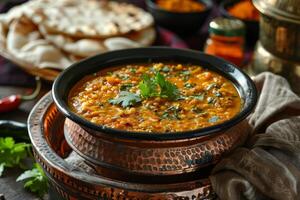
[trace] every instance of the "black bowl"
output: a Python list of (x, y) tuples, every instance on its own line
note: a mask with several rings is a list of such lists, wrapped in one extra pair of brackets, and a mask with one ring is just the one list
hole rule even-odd
[[(246, 27), (246, 45), (249, 47), (254, 47), (259, 37), (259, 21), (253, 20), (248, 20), (240, 19), (241, 20), (245, 23)], [(242, 0), (226, 0), (222, 1), (219, 8), (220, 10), (220, 12), (223, 17), (239, 19), (231, 15), (228, 11), (228, 8), (232, 7), (232, 6), (241, 1)]]
[[(146, 48), (139, 48), (114, 51), (94, 56), (74, 64), (62, 72), (54, 82), (52, 92), (53, 98), (60, 111), (68, 118), (79, 125), (86, 130), (98, 134), (96, 133), (106, 134), (112, 137), (139, 140), (175, 140), (200, 137), (209, 135), (226, 130), (236, 125), (245, 119), (253, 109), (257, 100), (257, 95), (256, 88), (252, 80), (241, 70), (232, 64), (222, 59), (201, 53), (197, 51), (170, 48), (166, 47), (150, 47)], [(156, 133), (138, 132), (140, 133), (115, 129), (104, 126), (94, 124), (74, 113), (68, 106), (68, 94), (71, 88), (80, 80), (85, 76), (99, 71), (102, 69), (125, 64), (144, 62), (162, 62), (160, 61), (187, 63), (195, 64), (216, 72), (230, 80), (236, 87), (243, 101), (243, 106), (240, 113), (230, 120), (214, 126), (190, 131), (171, 133)]]
[(181, 13), (168, 11), (159, 7), (155, 2), (155, 0), (146, 0), (146, 3), (148, 11), (152, 14), (157, 24), (173, 31), (179, 34), (183, 34), (185, 35), (194, 33), (200, 29), (206, 20), (211, 10), (213, 5), (212, 1), (208, 0), (197, 0), (200, 2), (205, 5), (205, 9), (201, 12), (197, 12)]

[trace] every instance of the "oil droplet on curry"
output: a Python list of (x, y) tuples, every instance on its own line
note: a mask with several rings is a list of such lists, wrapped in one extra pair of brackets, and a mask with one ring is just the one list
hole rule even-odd
[(69, 95), (69, 105), (74, 112), (95, 124), (128, 131), (162, 133), (188, 131), (216, 125), (231, 119), (240, 112), (242, 102), (237, 90), (231, 82), (219, 74), (196, 65), (189, 65), (169, 63), (156, 63), (154, 64), (134, 64), (111, 68), (99, 72), (85, 77), (73, 87)]

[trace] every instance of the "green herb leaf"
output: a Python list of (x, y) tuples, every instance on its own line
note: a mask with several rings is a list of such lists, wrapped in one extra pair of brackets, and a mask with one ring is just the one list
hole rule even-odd
[(120, 104), (123, 107), (129, 107), (135, 105), (137, 103), (141, 102), (141, 97), (140, 99), (139, 95), (129, 92), (125, 91), (121, 91), (118, 96), (118, 97), (114, 99), (110, 99), (109, 102), (110, 103), (116, 105)]
[(184, 70), (179, 73), (183, 76), (183, 81), (188, 81), (190, 77), (190, 73), (192, 73), (188, 70)]
[(1, 176), (5, 168), (5, 167), (9, 167), (22, 166), (21, 163), (22, 160), (27, 157), (28, 153), (28, 149), (31, 145), (30, 144), (22, 143), (15, 143), (14, 139), (10, 137), (5, 137), (7, 138), (0, 138), (0, 176)]
[(162, 114), (161, 119), (179, 120), (180, 120), (179, 114), (180, 110), (180, 108), (175, 106), (172, 106), (170, 107)]
[(120, 90), (123, 91), (129, 91), (134, 85), (131, 83), (126, 83), (128, 84), (124, 84), (120, 86)]
[(0, 177), (1, 177), (4, 171), (5, 163), (1, 163), (0, 166)]
[(208, 85), (206, 89), (206, 90), (210, 90), (214, 88), (218, 88), (218, 85), (216, 83), (212, 83)]
[(204, 112), (203, 109), (197, 107), (193, 107), (192, 110), (194, 113), (199, 114)]
[(209, 123), (216, 123), (219, 119), (219, 117), (218, 116), (214, 116), (209, 119)]
[(190, 75), (191, 72), (188, 70), (184, 70), (180, 72), (181, 74), (185, 76)]
[(203, 93), (195, 95), (192, 96), (192, 97), (198, 100), (199, 100), (203, 101), (205, 96), (205, 94)]
[(157, 85), (154, 78), (153, 80), (148, 74), (143, 74), (141, 78), (142, 78), (142, 80), (139, 84), (139, 87), (141, 94), (142, 97), (147, 98), (153, 97), (158, 95), (157, 86)]
[(218, 91), (217, 91), (214, 93), (216, 97), (222, 97), (222, 94)]
[(164, 66), (161, 71), (166, 72), (166, 73), (170, 71), (170, 68), (168, 66)]
[(117, 74), (117, 77), (123, 80), (128, 80), (129, 79), (129, 75), (127, 74)]
[(195, 87), (196, 84), (190, 83), (185, 83), (184, 86), (186, 88), (191, 88)]
[(207, 98), (207, 102), (208, 104), (212, 104), (216, 103), (217, 99), (216, 101), (216, 98), (210, 97)]
[(131, 73), (136, 73), (136, 68), (131, 68), (129, 69)]
[(171, 100), (175, 100), (180, 97), (180, 94), (178, 88), (173, 84), (165, 79), (165, 78), (162, 74), (158, 73), (157, 73), (155, 77), (155, 79), (157, 83), (160, 87), (161, 91), (160, 92), (160, 96), (163, 98), (167, 98)]
[(24, 187), (34, 193), (38, 194), (39, 197), (41, 197), (46, 193), (48, 192), (48, 183), (47, 178), (41, 167), (36, 163), (35, 162), (32, 169), (26, 171), (18, 177), (16, 181), (18, 182), (21, 181), (26, 181), (24, 185)]

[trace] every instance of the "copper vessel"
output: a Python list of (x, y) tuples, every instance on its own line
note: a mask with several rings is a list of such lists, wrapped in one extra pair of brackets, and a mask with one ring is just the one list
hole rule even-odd
[(188, 199), (206, 200), (215, 199), (215, 195), (212, 190), (208, 178), (209, 173), (207, 170), (200, 173), (189, 175), (184, 177), (180, 176), (171, 176), (167, 178), (155, 177), (150, 178), (145, 177), (139, 180), (135, 176), (129, 175), (126, 177), (114, 177), (114, 172), (109, 170), (104, 171), (100, 174), (89, 174), (76, 168), (65, 161), (65, 159), (72, 150), (65, 141), (63, 129), (65, 118), (58, 110), (53, 101), (51, 96), (48, 92), (36, 105), (33, 109), (28, 119), (28, 128), (33, 147), (35, 159), (43, 168), (49, 180), (52, 191), (57, 195), (52, 199), (59, 200), (65, 199), (74, 200), (128, 199), (143, 200), (153, 200)]
[[(114, 170), (116, 174), (124, 175), (129, 174), (137, 176), (160, 176), (181, 175), (196, 172), (201, 172), (202, 168), (213, 165), (224, 155), (243, 143), (247, 137), (248, 124), (245, 119), (251, 112), (255, 105), (257, 100), (256, 89), (251, 79), (240, 70), (231, 64), (221, 59), (194, 51), (159, 47), (153, 48), (141, 48), (116, 51), (89, 58), (70, 67), (59, 76), (54, 83), (52, 92), (55, 103), (60, 111), (68, 118), (65, 123), (64, 130), (66, 140), (73, 150), (83, 157), (90, 166), (100, 173), (105, 169)], [(100, 70), (100, 69), (126, 63), (147, 62), (149, 59), (154, 61), (160, 61), (164, 60), (185, 63), (194, 63), (218, 72), (232, 81), (238, 89), (243, 101), (243, 105), (240, 113), (232, 119), (221, 124), (205, 128), (189, 131), (173, 133), (153, 133), (133, 132), (114, 129), (104, 126), (94, 124), (75, 114), (69, 107), (67, 101), (68, 92), (78, 80), (82, 79), (85, 74), (89, 74)]]
[(300, 94), (300, 21), (300, 7), (299, 0), (253, 0), (254, 4), (261, 14), (260, 23), (260, 35), (259, 42), (256, 47), (254, 55), (254, 60), (252, 66), (252, 71), (257, 74), (263, 71), (269, 71), (284, 76), (290, 83), (296, 93)]
[(118, 174), (120, 170), (127, 173), (131, 173), (149, 175), (174, 175), (198, 171), (202, 168), (215, 164), (221, 157), (243, 143), (247, 137), (247, 129), (248, 125), (245, 120), (230, 129), (207, 136), (198, 137), (190, 139), (172, 140), (168, 141), (134, 140), (115, 138), (107, 136), (107, 134), (99, 134), (95, 135), (85, 130), (71, 120), (67, 119), (65, 123), (65, 136), (67, 141), (75, 151), (89, 162), (96, 170), (101, 172), (102, 167), (116, 170)]

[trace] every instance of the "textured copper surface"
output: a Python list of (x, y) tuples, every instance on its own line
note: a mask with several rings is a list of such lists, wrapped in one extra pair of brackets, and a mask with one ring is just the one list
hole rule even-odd
[[(150, 200), (188, 199), (213, 199), (214, 197), (211, 187), (207, 178), (200, 179), (197, 177), (191, 176), (188, 181), (182, 181), (178, 180), (171, 183), (147, 183), (148, 179), (144, 178), (142, 183), (126, 182), (111, 178), (104, 174), (93, 175), (76, 170), (63, 159), (70, 151), (69, 147), (66, 143), (63, 134), (63, 128), (64, 118), (57, 110), (52, 101), (51, 95), (47, 94), (35, 107), (30, 114), (28, 122), (30, 137), (34, 148), (34, 152), (37, 162), (41, 164), (50, 180), (51, 185), (56, 192), (60, 195), (62, 199), (79, 200), (121, 199)], [(165, 179), (161, 178), (162, 182)]]
[(97, 171), (97, 166), (120, 170), (130, 173), (149, 175), (171, 175), (182, 174), (196, 171), (204, 167), (214, 164), (225, 154), (244, 142), (247, 136), (247, 123), (244, 121), (224, 132), (196, 138), (183, 140), (160, 141), (134, 140), (113, 138), (103, 134), (95, 136), (86, 131), (78, 125), (67, 118), (65, 124), (65, 137), (70, 146), (79, 154), (91, 163)]

